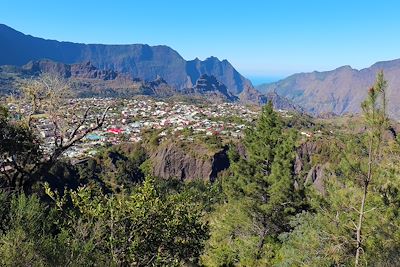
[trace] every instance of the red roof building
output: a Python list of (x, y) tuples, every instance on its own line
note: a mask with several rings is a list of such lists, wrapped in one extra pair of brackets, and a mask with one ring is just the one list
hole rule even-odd
[(111, 128), (107, 130), (108, 133), (119, 134), (123, 132), (123, 130), (119, 128)]

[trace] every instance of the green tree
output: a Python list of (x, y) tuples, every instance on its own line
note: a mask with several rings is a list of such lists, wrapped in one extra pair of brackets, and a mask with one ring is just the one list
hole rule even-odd
[[(65, 107), (67, 106), (67, 101), (71, 94), (70, 86), (66, 80), (56, 74), (44, 74), (35, 79), (25, 81), (20, 84), (22, 95), (15, 104), (24, 106), (27, 113), (26, 118), (25, 123), (21, 122), (17, 124), (9, 120), (5, 109), (1, 107), (0, 114), (0, 169), (3, 170), (1, 174), (2, 183), (8, 183), (9, 190), (22, 189), (26, 192), (30, 191), (32, 186), (43, 178), (63, 154), (67, 150), (83, 139), (88, 134), (102, 127), (106, 118), (109, 107), (105, 109), (101, 117), (90, 120), (91, 114), (90, 115), (91, 107), (87, 108), (80, 117), (76, 114), (70, 117), (66, 117)], [(51, 147), (51, 151), (45, 156), (40, 152), (40, 140), (35, 134), (37, 131), (38, 113), (42, 113), (40, 117), (47, 119), (52, 124), (52, 128), (54, 135), (54, 141)], [(83, 126), (87, 126), (84, 130), (80, 130)]]
[[(288, 234), (284, 234), (280, 236), (284, 247), (280, 248), (278, 266), (350, 266), (355, 265), (355, 258), (357, 246), (356, 228), (359, 217), (358, 206), (363, 195), (357, 163), (364, 162), (362, 166), (367, 166), (368, 158), (366, 154), (367, 149), (366, 145), (360, 146), (361, 137), (349, 136), (353, 140), (349, 140), (341, 153), (342, 159), (336, 165), (332, 164), (325, 177), (325, 191), (323, 195), (316, 191), (312, 198), (312, 212), (302, 213), (291, 222), (294, 230)], [(365, 208), (362, 231), (363, 247), (359, 265), (372, 266), (396, 266), (399, 260), (400, 244), (399, 234), (400, 226), (399, 208), (400, 204), (400, 169), (397, 163), (400, 159), (400, 147), (395, 141), (381, 147), (382, 159), (379, 165), (375, 167), (376, 176), (369, 186), (368, 196)], [(346, 155), (347, 159), (342, 155)]]
[(17, 195), (11, 195), (0, 191), (1, 218), (0, 225), (0, 266), (42, 266), (57, 265), (61, 263), (58, 260), (58, 245), (56, 240), (53, 235), (54, 229), (55, 214), (51, 208), (41, 202), (37, 196), (27, 196), (23, 194)]
[[(158, 191), (153, 179), (147, 178), (144, 183), (129, 195), (124, 194), (106, 195), (93, 191), (86, 187), (81, 188), (76, 191), (71, 191), (63, 197), (58, 197), (47, 187), (47, 192), (49, 196), (56, 200), (57, 205), (66, 216), (66, 220), (60, 225), (62, 231), (59, 236), (64, 243), (73, 244), (65, 248), (65, 257), (75, 265), (90, 265), (96, 262), (101, 265), (164, 266), (177, 266), (197, 262), (204, 247), (204, 242), (208, 237), (208, 225), (202, 221), (202, 208), (197, 205), (191, 194), (181, 193), (173, 193), (161, 196)], [(72, 207), (68, 206), (68, 198), (72, 202)]]
[(35, 135), (25, 126), (23, 124), (9, 122), (8, 113), (5, 108), (1, 108), (0, 123), (0, 184), (1, 188), (11, 190), (27, 190), (35, 182), (31, 178), (31, 171), (35, 169), (42, 155), (39, 142)]
[(384, 139), (384, 132), (389, 123), (385, 109), (386, 105), (385, 92), (387, 85), (381, 71), (377, 76), (376, 84), (369, 90), (366, 101), (362, 105), (364, 113), (364, 124), (367, 130), (362, 134), (348, 134), (342, 141), (341, 149), (336, 153), (340, 156), (338, 162), (332, 162), (325, 178), (325, 195), (315, 194), (312, 201), (314, 213), (307, 213), (303, 214), (292, 221), (294, 229), (290, 234), (280, 236), (284, 244), (280, 252), (280, 266), (296, 266), (300, 265), (315, 266), (346, 266), (350, 265), (381, 266), (394, 266), (398, 264), (400, 247), (398, 231), (400, 226), (399, 214), (400, 180), (400, 169), (396, 163), (400, 160), (399, 145), (395, 140)]
[(356, 234), (357, 244), (355, 260), (355, 266), (359, 265), (360, 254), (362, 253), (363, 247), (362, 229), (366, 210), (365, 209), (369, 187), (375, 175), (379, 175), (374, 171), (377, 169), (381, 156), (381, 145), (383, 141), (383, 132), (388, 125), (388, 119), (386, 113), (386, 93), (387, 83), (384, 79), (383, 71), (379, 72), (374, 86), (369, 89), (367, 99), (362, 104), (365, 120), (367, 126), (368, 158), (367, 169), (366, 173), (361, 172), (361, 185), (363, 192), (361, 200), (360, 207), (358, 211), (359, 215), (358, 221), (356, 227)]
[(264, 106), (256, 127), (247, 131), (244, 140), (247, 156), (231, 155), (231, 164), (232, 176), (222, 183), (227, 196), (226, 201), (216, 214), (216, 217), (211, 219), (212, 227), (212, 236), (209, 249), (204, 261), (213, 265), (229, 265), (238, 264), (248, 266), (256, 266), (264, 264), (271, 264), (274, 257), (274, 252), (279, 245), (278, 238), (279, 234), (290, 230), (290, 219), (301, 209), (303, 204), (298, 191), (295, 187), (295, 181), (293, 173), (293, 167), (295, 156), (295, 146), (296, 134), (291, 131), (286, 131), (281, 120), (273, 110), (271, 102)]

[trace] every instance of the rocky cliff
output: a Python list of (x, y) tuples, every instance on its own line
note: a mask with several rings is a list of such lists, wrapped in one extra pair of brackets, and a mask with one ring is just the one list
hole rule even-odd
[(304, 182), (307, 184), (313, 184), (315, 188), (321, 192), (323, 192), (324, 188), (325, 170), (329, 161), (323, 162), (317, 162), (313, 161), (313, 155), (322, 154), (326, 146), (326, 143), (322, 141), (307, 141), (299, 146), (296, 152), (296, 156), (294, 168), (294, 171), (297, 176), (304, 180), (299, 182)]
[(209, 149), (203, 145), (199, 144), (192, 144), (196, 147), (191, 147), (190, 150), (184, 148), (176, 143), (170, 142), (171, 143), (164, 144), (157, 148), (152, 154), (150, 158), (153, 166), (153, 174), (158, 177), (167, 179), (174, 177), (181, 180), (190, 179), (204, 179), (212, 181), (216, 178), (219, 172), (229, 167), (229, 162), (225, 148), (221, 149), (218, 151), (211, 153)]

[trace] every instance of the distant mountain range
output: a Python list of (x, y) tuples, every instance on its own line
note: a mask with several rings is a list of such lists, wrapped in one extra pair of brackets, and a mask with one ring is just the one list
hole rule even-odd
[(3, 24), (0, 24), (0, 65), (12, 65), (21, 66), (33, 60), (49, 59), (58, 62), (68, 64), (80, 63), (89, 61), (96, 67), (100, 69), (108, 69), (122, 73), (129, 73), (132, 78), (139, 78), (147, 81), (151, 81), (161, 76), (168, 84), (180, 90), (181, 89), (193, 87), (202, 74), (206, 74), (212, 76), (225, 85), (230, 93), (234, 95), (239, 95), (246, 86), (252, 86), (250, 81), (244, 77), (226, 60), (221, 61), (215, 57), (210, 57), (203, 61), (196, 59), (190, 61), (186, 61), (175, 51), (167, 46), (151, 46), (143, 44), (121, 45), (86, 44), (67, 42), (61, 42), (53, 40), (46, 40), (21, 33)]
[(167, 46), (151, 46), (143, 44), (121, 45), (86, 44), (48, 40), (24, 34), (0, 23), (0, 95), (17, 92), (15, 80), (23, 79), (49, 72), (56, 72), (73, 83), (77, 96), (82, 97), (96, 96), (103, 97), (129, 97), (135, 95), (149, 95), (159, 97), (165, 97), (186, 96), (205, 99), (209, 101), (225, 101), (234, 102), (238, 101), (248, 104), (263, 104), (272, 99), (276, 108), (301, 109), (286, 99), (275, 94), (263, 95), (254, 88), (249, 80), (244, 77), (226, 60), (221, 61), (215, 57), (210, 57), (203, 61), (197, 58), (188, 62), (175, 51)]
[(112, 70), (101, 70), (94, 66), (89, 62), (72, 64), (68, 64), (56, 62), (49, 60), (35, 60), (21, 66), (6, 65), (0, 66), (0, 95), (19, 94), (18, 84), (21, 81), (47, 73), (54, 73), (64, 78), (69, 81), (77, 97), (119, 97), (128, 98), (133, 96), (144, 95), (161, 98), (177, 98), (181, 100), (216, 102), (240, 102), (244, 104), (264, 104), (268, 101), (272, 101), (275, 108), (302, 112), (302, 109), (285, 98), (281, 97), (274, 93), (268, 93), (266, 96), (260, 93), (252, 87), (246, 87), (238, 97), (230, 93), (225, 85), (217, 80), (215, 76), (204, 74), (199, 77), (194, 86), (179, 90), (174, 87), (169, 85), (163, 78), (159, 76), (154, 80), (150, 81), (146, 81), (139, 78), (132, 78), (128, 73), (122, 73)]
[(226, 86), (219, 82), (215, 77), (204, 74), (200, 76), (193, 87), (179, 90), (169, 85), (161, 76), (152, 81), (146, 81), (139, 78), (133, 78), (128, 74), (119, 72), (112, 70), (101, 70), (94, 66), (89, 62), (72, 64), (68, 64), (56, 62), (49, 60), (37, 60), (31, 61), (20, 67), (19, 66), (7, 65), (0, 66), (0, 95), (5, 95), (14, 92), (18, 95), (19, 91), (18, 85), (21, 80), (39, 76), (45, 73), (51, 73), (56, 74), (68, 80), (77, 97), (131, 97), (137, 95), (145, 95), (159, 97), (163, 98), (180, 96), (195, 97), (208, 97), (213, 96), (209, 99), (214, 102), (232, 102), (238, 99), (228, 92)]
[(361, 103), (366, 97), (368, 88), (373, 85), (377, 72), (383, 69), (385, 77), (388, 81), (389, 85), (387, 92), (389, 114), (394, 118), (400, 119), (400, 59), (390, 61), (378, 62), (370, 67), (360, 70), (354, 69), (349, 66), (344, 66), (331, 71), (304, 73), (295, 74), (275, 83), (264, 84), (255, 88), (262, 93), (274, 92), (281, 96), (286, 98), (298, 105), (304, 108), (306, 112), (316, 115), (322, 115), (326, 113), (333, 113), (339, 115), (350, 113), (359, 113)]

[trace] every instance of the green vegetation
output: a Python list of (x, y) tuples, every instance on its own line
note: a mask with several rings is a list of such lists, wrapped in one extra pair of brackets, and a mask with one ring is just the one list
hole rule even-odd
[[(344, 118), (315, 121), (311, 118), (294, 116), (282, 118), (274, 111), (271, 104), (264, 106), (257, 122), (246, 130), (244, 139), (229, 146), (230, 167), (221, 173), (213, 183), (201, 180), (185, 181), (153, 177), (148, 153), (161, 145), (159, 131), (145, 133), (142, 143), (107, 147), (94, 157), (73, 164), (60, 157), (50, 159), (41, 151), (40, 141), (23, 120), (16, 122), (10, 119), (7, 109), (0, 107), (0, 266), (396, 266), (400, 260), (400, 145), (398, 134), (389, 131), (393, 123), (386, 116), (386, 83), (381, 72), (362, 106), (364, 112), (362, 118), (349, 118), (353, 125), (347, 126)], [(181, 144), (188, 154), (201, 147), (197, 152), (206, 155), (207, 151), (219, 149), (227, 145), (217, 135), (204, 138), (193, 136), (193, 141)], [(298, 138), (305, 127), (310, 132), (320, 131), (318, 136)], [(183, 134), (189, 138), (193, 133), (186, 129)]]
[(278, 236), (282, 233), (289, 232), (291, 228), (289, 222), (294, 215), (301, 211), (304, 205), (301, 195), (301, 191), (294, 188), (295, 181), (292, 171), (295, 157), (294, 148), (296, 135), (292, 131), (284, 132), (283, 125), (278, 116), (272, 109), (272, 104), (270, 103), (264, 107), (260, 118), (255, 128), (247, 132), (244, 141), (247, 153), (246, 158), (241, 157), (232, 153), (231, 158), (231, 166), (232, 174), (224, 180), (224, 191), (226, 195), (225, 201), (217, 210), (212, 227), (212, 235), (210, 241), (210, 246), (204, 258), (207, 265), (214, 266), (228, 265), (259, 266), (271, 264), (279, 244)]

